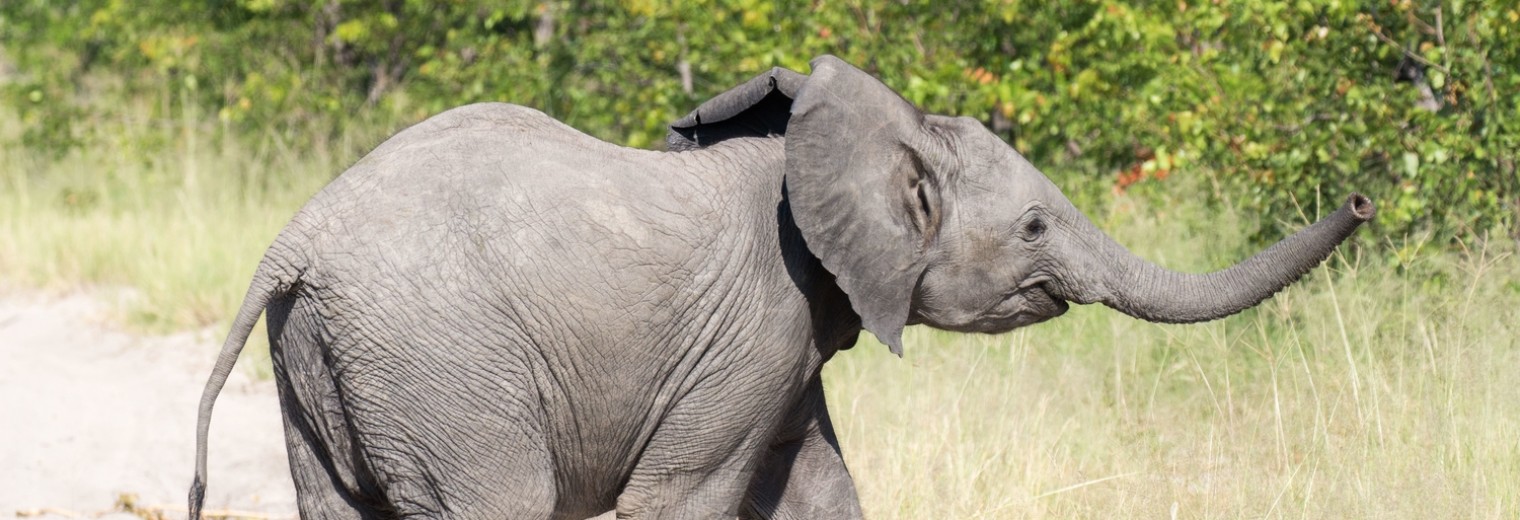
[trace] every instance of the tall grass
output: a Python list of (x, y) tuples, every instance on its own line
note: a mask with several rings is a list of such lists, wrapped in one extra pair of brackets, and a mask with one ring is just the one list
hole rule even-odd
[[(1510, 245), (1472, 240), (1464, 253), (1432, 248), (1390, 259), (1345, 248), (1324, 267), (1254, 310), (1217, 322), (1185, 326), (1148, 324), (1099, 307), (1078, 307), (1060, 319), (1003, 336), (958, 335), (917, 328), (906, 333), (906, 359), (898, 360), (870, 338), (836, 358), (824, 371), (833, 414), (866, 510), (872, 518), (1514, 518), (1520, 515), (1520, 370), (1520, 271)], [(222, 333), (263, 250), (296, 209), (336, 173), (396, 125), (326, 146), (302, 147), (271, 134), (232, 138), (215, 122), (194, 115), (155, 121), (145, 107), (118, 120), (97, 122), (116, 130), (97, 145), (58, 158), (6, 145), (0, 165), (0, 285), (130, 288), (120, 316), (128, 325), (158, 331), (209, 326)], [(1083, 196), (1104, 228), (1142, 255), (1173, 268), (1197, 271), (1219, 267), (1250, 253), (1244, 237), (1260, 220), (1176, 196), (1148, 206), (1143, 198)], [(15, 142), (16, 118), (0, 112), (0, 142)], [(1419, 251), (1420, 241), (1400, 241), (1388, 250)]]
[[(356, 156), (351, 151), (367, 145), (344, 140), (333, 145), (340, 153), (299, 153), (300, 147), (274, 134), (234, 137), (214, 119), (195, 117), (154, 118), (154, 103), (135, 102), (110, 112), (124, 114), (117, 119), (91, 121), (97, 143), (62, 155), (19, 147), (20, 120), (0, 105), (0, 286), (24, 286), (64, 291), (85, 288), (113, 295), (121, 323), (135, 329), (154, 332), (209, 327), (222, 328), (241, 301), (254, 268), (268, 244), (300, 206)], [(268, 355), (263, 333), (257, 332), (248, 351), (256, 359)]]
[[(1511, 248), (1473, 242), (1465, 252), (1420, 254), (1404, 262), (1343, 254), (1262, 306), (1222, 321), (1184, 326), (1148, 324), (1098, 306), (1075, 308), (1063, 318), (1003, 336), (956, 335), (917, 327), (905, 336), (906, 358), (900, 361), (869, 340), (826, 366), (825, 380), (844, 451), (870, 518), (1515, 518), (1520, 515), (1520, 308), (1520, 273)], [(1136, 251), (1170, 266), (1197, 271), (1220, 267), (1241, 250), (1242, 216), (1214, 213), (1181, 198), (1151, 208), (1120, 198), (1104, 226)]]

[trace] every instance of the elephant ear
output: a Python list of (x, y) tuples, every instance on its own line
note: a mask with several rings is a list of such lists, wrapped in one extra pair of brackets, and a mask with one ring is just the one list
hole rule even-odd
[(931, 172), (939, 141), (925, 125), (925, 116), (892, 90), (868, 74), (830, 55), (812, 60), (812, 72), (795, 99), (787, 131), (785, 175), (786, 195), (808, 248), (836, 278), (838, 285), (846, 292), (863, 325), (898, 356), (902, 356), (901, 333), (907, 321), (912, 293), (925, 267), (924, 252), (935, 235), (940, 217), (938, 182)]
[(689, 114), (671, 125), (667, 137), (667, 151), (685, 151), (709, 146), (723, 140), (739, 137), (766, 137), (786, 134), (792, 99), (806, 79), (803, 75), (787, 69), (776, 67), (734, 88), (724, 92), (705, 102)]

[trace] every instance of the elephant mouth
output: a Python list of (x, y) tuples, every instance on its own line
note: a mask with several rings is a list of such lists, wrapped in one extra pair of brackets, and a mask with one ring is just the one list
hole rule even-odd
[(1039, 323), (1064, 314), (1070, 308), (1066, 301), (1054, 296), (1046, 288), (1044, 281), (1035, 281), (1023, 284), (1018, 288), (1006, 294), (983, 312), (968, 328), (979, 332), (992, 333), (1000, 333)]

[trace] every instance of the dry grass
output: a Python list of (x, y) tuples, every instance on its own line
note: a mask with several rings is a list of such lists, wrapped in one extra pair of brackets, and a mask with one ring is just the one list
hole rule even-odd
[[(18, 285), (57, 290), (110, 288), (124, 296), (117, 306), (123, 324), (153, 332), (224, 326), (241, 301), (251, 275), (264, 250), (297, 209), (336, 174), (351, 157), (299, 155), (273, 135), (238, 140), (209, 138), (221, 130), (214, 121), (154, 121), (145, 105), (132, 118), (95, 122), (107, 128), (99, 145), (58, 157), (15, 145), (18, 120), (0, 106), (0, 285)], [(259, 332), (247, 352), (254, 358), (267, 357), (267, 344)]]

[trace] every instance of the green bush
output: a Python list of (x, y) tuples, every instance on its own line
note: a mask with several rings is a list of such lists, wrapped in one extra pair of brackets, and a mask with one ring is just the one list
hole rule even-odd
[(1170, 175), (1204, 175), (1209, 198), (1263, 212), (1286, 227), (1330, 210), (1351, 190), (1367, 191), (1379, 203), (1381, 236), (1432, 232), (1439, 241), (1474, 233), (1514, 234), (1520, 190), (1515, 161), (1520, 137), (1520, 8), (1502, 2), (1369, 1), (1121, 1), (847, 2), (733, 0), (653, 1), (216, 0), (104, 0), (9, 0), (0, 5), (0, 42), (17, 71), (3, 91), (26, 125), (20, 144), (65, 150), (99, 141), (95, 133), (111, 131), (113, 100), (127, 95), (159, 98), (157, 118), (174, 119), (191, 110), (217, 114), (230, 134), (271, 136), (292, 146), (324, 146), (347, 126), (406, 123), (461, 103), (498, 99), (537, 107), (599, 137), (634, 146), (658, 146), (666, 124), (705, 98), (775, 65), (806, 72), (808, 58), (830, 52), (868, 69), (928, 111), (978, 117), (1053, 175), (1113, 189), (1174, 190)]

